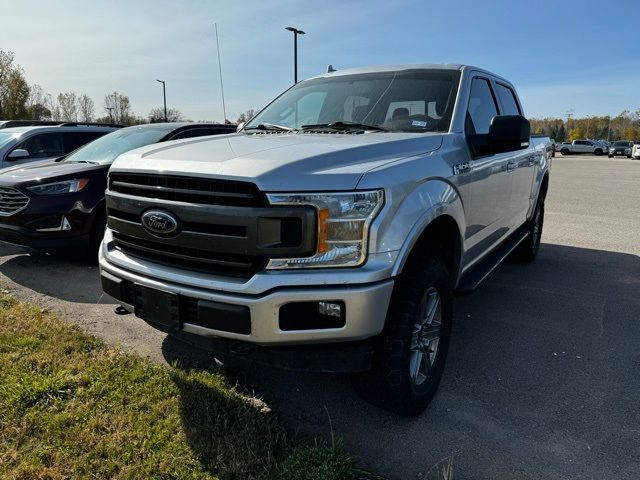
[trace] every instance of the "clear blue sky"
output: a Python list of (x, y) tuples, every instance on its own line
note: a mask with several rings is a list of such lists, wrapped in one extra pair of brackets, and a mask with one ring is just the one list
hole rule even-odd
[(292, 35), (283, 28), (291, 24), (308, 32), (299, 41), (299, 77), (304, 78), (324, 72), (329, 62), (337, 68), (398, 63), (468, 63), (487, 68), (516, 83), (528, 117), (563, 116), (566, 109), (574, 109), (576, 116), (618, 113), (624, 109), (640, 109), (640, 0), (564, 0), (410, 1), (406, 0), (328, 1), (158, 1), (67, 1), (0, 0), (0, 48), (13, 51), (30, 81), (41, 84), (47, 92), (74, 91), (88, 94), (95, 100), (101, 115), (104, 93), (116, 91), (129, 95), (134, 112), (145, 117), (151, 108), (162, 105), (161, 85), (154, 80), (159, 78), (167, 81), (168, 104), (192, 119), (222, 120), (222, 115), (213, 23), (218, 22), (228, 117), (234, 119), (247, 108), (259, 108), (292, 83)]

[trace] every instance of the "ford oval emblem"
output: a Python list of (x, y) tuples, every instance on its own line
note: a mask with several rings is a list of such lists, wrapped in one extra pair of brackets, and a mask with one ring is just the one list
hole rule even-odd
[(177, 233), (179, 222), (177, 218), (168, 212), (157, 210), (149, 210), (144, 213), (141, 218), (144, 228), (155, 235), (164, 236), (168, 236)]

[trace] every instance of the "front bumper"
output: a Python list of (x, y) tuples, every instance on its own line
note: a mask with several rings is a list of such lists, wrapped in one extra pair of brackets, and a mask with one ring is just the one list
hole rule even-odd
[[(0, 216), (0, 240), (14, 244), (36, 248), (52, 248), (83, 247), (88, 245), (91, 227), (95, 213), (92, 208), (87, 207), (75, 197), (59, 196), (63, 198), (41, 198), (31, 197), (29, 202), (25, 208), (9, 215)], [(61, 228), (63, 216), (69, 228), (65, 230)]]
[[(129, 311), (136, 312), (136, 298), (121, 292), (130, 291), (134, 285), (145, 287), (177, 295), (181, 304), (189, 303), (192, 312), (196, 310), (198, 314), (189, 316), (187, 321), (181, 317), (175, 324), (174, 331), (206, 337), (230, 339), (262, 346), (286, 346), (358, 341), (375, 337), (383, 330), (394, 283), (390, 278), (366, 284), (352, 284), (348, 280), (337, 284), (324, 284), (301, 286), (295, 283), (284, 283), (288, 273), (270, 274), (272, 288), (259, 294), (233, 293), (213, 288), (202, 288), (149, 276), (118, 266), (105, 257), (104, 245), (100, 250), (99, 259), (104, 288)], [(342, 302), (344, 306), (344, 326), (338, 327), (291, 330), (282, 330), (280, 321), (281, 307), (290, 303), (305, 302), (326, 302)], [(234, 328), (217, 329), (203, 326), (210, 323), (203, 315), (212, 315), (211, 311), (199, 307), (206, 304), (224, 305), (232, 309), (237, 307), (247, 309), (251, 328), (248, 333), (237, 333)], [(116, 287), (109, 282), (120, 281), (125, 285)], [(349, 278), (343, 273), (343, 278)], [(151, 317), (149, 323), (154, 323)]]
[(15, 224), (0, 223), (0, 240), (8, 243), (35, 248), (56, 248), (83, 247), (89, 245), (89, 235), (75, 230), (62, 231), (40, 232), (31, 228)]

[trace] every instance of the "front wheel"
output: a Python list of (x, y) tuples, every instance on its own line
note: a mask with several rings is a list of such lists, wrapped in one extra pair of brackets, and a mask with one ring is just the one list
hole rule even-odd
[(603, 151), (600, 149), (596, 149), (594, 152), (596, 156), (599, 156), (603, 154)]
[(416, 416), (424, 410), (435, 395), (443, 373), (451, 334), (453, 310), (453, 288), (449, 272), (439, 258), (424, 257), (414, 259), (411, 266), (401, 276), (397, 282), (387, 316), (387, 323), (374, 357), (374, 365), (371, 371), (354, 376), (354, 385), (359, 394), (371, 403), (399, 414), (407, 416)]
[(106, 213), (102, 212), (98, 212), (95, 216), (92, 227), (90, 233), (90, 241), (91, 255), (97, 255), (98, 250), (103, 239), (107, 223)]
[(568, 155), (570, 153), (568, 149), (562, 149), (561, 152), (562, 155)]

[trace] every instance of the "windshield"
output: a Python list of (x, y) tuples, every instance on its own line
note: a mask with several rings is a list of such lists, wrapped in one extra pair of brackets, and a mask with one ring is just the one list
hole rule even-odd
[(390, 72), (329, 76), (300, 82), (283, 94), (263, 110), (246, 126), (245, 130), (276, 126), (297, 130), (307, 126), (330, 125), (336, 123), (354, 123), (372, 126), (382, 130), (420, 132), (446, 132), (449, 128), (460, 75), (460, 71), (425, 69)]
[(629, 143), (626, 141), (616, 141), (615, 143), (614, 141), (614, 146), (619, 147), (625, 147), (629, 146)]
[(83, 162), (103, 164), (110, 164), (121, 154), (139, 147), (155, 143), (161, 139), (169, 132), (166, 128), (158, 127), (128, 127), (105, 135), (81, 148), (77, 150), (62, 161), (69, 162)]
[(0, 148), (1, 148), (11, 142), (16, 136), (16, 134), (12, 133), (0, 132)]

